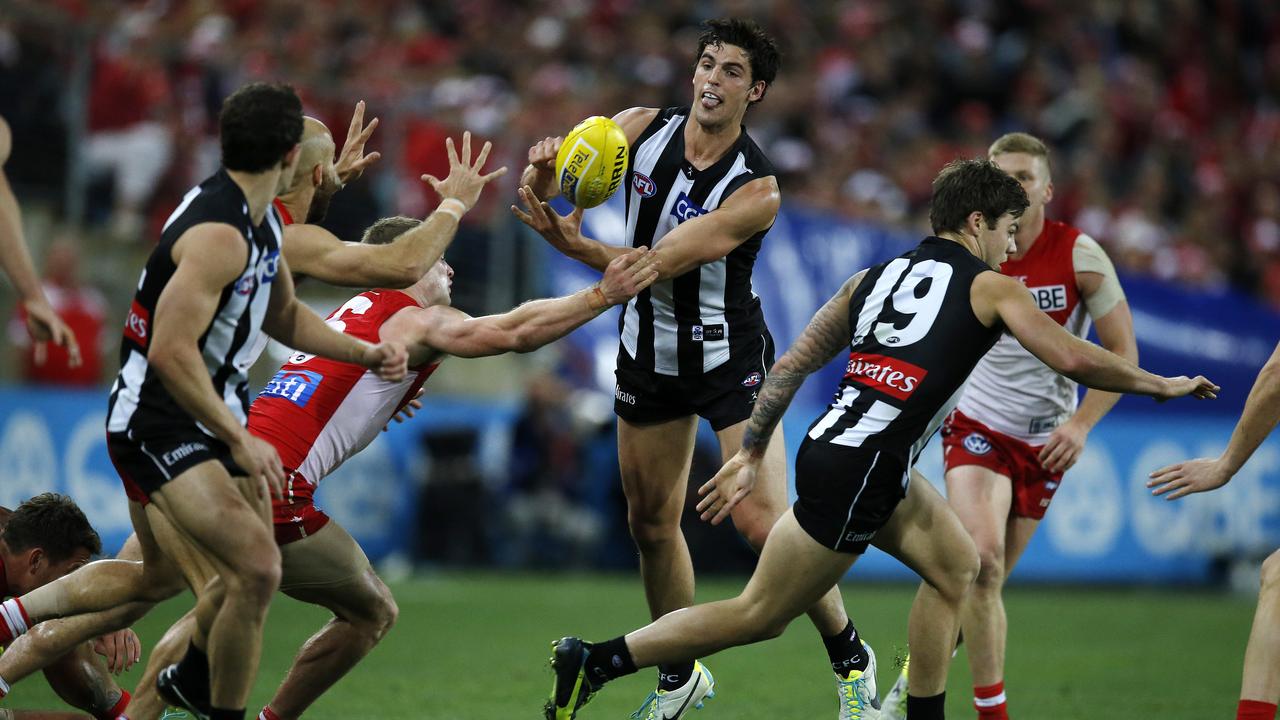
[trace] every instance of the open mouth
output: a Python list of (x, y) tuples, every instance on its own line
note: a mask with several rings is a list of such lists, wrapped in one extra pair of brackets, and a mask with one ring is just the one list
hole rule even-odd
[(700, 102), (703, 107), (707, 109), (712, 109), (718, 107), (723, 103), (723, 99), (719, 96), (709, 91), (704, 91), (700, 98)]

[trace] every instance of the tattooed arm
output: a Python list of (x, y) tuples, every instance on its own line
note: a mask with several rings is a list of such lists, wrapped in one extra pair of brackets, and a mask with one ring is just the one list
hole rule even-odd
[(710, 480), (699, 489), (702, 499), (697, 506), (702, 519), (717, 524), (727, 517), (734, 506), (750, 493), (754, 486), (758, 469), (774, 431), (799, 387), (808, 376), (823, 366), (851, 341), (851, 331), (848, 320), (850, 299), (865, 275), (865, 270), (851, 277), (830, 300), (818, 311), (797, 340), (774, 365), (757, 398), (752, 415), (744, 432), (742, 449)]

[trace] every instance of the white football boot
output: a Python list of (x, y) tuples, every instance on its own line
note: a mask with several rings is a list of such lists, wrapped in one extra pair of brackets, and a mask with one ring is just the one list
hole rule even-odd
[(881, 716), (876, 684), (876, 661), (874, 650), (864, 641), (861, 645), (868, 656), (868, 665), (865, 671), (853, 670), (846, 679), (836, 675), (838, 697), (840, 702), (839, 720), (878, 720)]
[(651, 693), (639, 709), (631, 715), (632, 720), (676, 720), (685, 716), (686, 712), (691, 709), (701, 709), (705, 701), (714, 697), (715, 680), (707, 668), (700, 661), (695, 661), (694, 671), (689, 680), (679, 687), (671, 691), (657, 690)]

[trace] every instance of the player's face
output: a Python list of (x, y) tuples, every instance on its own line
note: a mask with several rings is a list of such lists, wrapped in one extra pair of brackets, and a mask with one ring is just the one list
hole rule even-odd
[(1044, 158), (1024, 153), (1001, 153), (990, 158), (995, 164), (1019, 182), (1027, 196), (1030, 204), (1023, 216), (1033, 220), (1051, 199), (1053, 189), (1047, 164)]
[(306, 218), (305, 222), (311, 224), (317, 224), (325, 219), (331, 199), (341, 186), (333, 161), (329, 161), (317, 167), (321, 174), (321, 181), (315, 190)]
[(451, 290), (454, 273), (452, 267), (442, 258), (432, 268), (424, 278), (427, 298), (434, 305), (449, 305), (451, 301)]
[(1002, 263), (1006, 261), (1009, 255), (1017, 251), (1016, 244), (1014, 239), (1018, 228), (1018, 220), (1012, 214), (1006, 213), (999, 218), (994, 229), (988, 228), (985, 219), (977, 223), (978, 227), (978, 240), (983, 252), (984, 260), (994, 269), (998, 269)]
[(696, 65), (693, 80), (693, 114), (698, 123), (705, 126), (717, 127), (740, 122), (750, 102), (760, 98), (764, 90), (764, 82), (753, 83), (751, 79), (750, 61), (745, 51), (738, 46), (724, 44), (720, 45), (707, 45)]

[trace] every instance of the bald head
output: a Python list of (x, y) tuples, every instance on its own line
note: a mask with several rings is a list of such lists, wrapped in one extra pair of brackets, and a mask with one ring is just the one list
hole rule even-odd
[(296, 190), (301, 183), (313, 181), (312, 176), (315, 168), (318, 164), (322, 169), (322, 176), (327, 176), (332, 170), (335, 146), (332, 136), (324, 123), (308, 115), (304, 120), (303, 134), (299, 145), (300, 151), (297, 174), (294, 185), (290, 190)]

